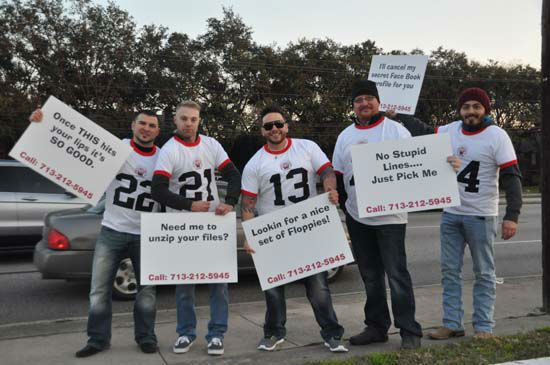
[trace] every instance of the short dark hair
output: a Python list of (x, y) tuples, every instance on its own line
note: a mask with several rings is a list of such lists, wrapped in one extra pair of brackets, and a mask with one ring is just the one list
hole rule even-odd
[(136, 113), (134, 117), (134, 121), (136, 121), (139, 115), (143, 114), (152, 117), (156, 117), (158, 121), (159, 118), (156, 112), (152, 110), (144, 109), (145, 110), (140, 110)]
[(278, 113), (282, 115), (285, 121), (289, 121), (288, 120), (286, 113), (283, 108), (278, 105), (274, 104), (272, 104), (267, 106), (262, 109), (259, 115), (259, 123), (261, 124), (263, 119), (267, 114), (272, 113)]

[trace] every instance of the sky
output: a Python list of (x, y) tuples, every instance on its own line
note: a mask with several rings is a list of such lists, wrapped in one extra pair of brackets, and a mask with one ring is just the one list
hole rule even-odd
[[(387, 0), (383, 1), (361, 0), (237, 0), (115, 0), (116, 4), (130, 13), (139, 26), (150, 24), (162, 25), (173, 31), (185, 33), (194, 38), (206, 32), (207, 26), (206, 20), (211, 17), (222, 19), (222, 7), (231, 7), (253, 31), (253, 38), (258, 44), (285, 46), (302, 38), (330, 39), (346, 45), (372, 40), (385, 51), (400, 50), (408, 52), (417, 47), (428, 53), (440, 46), (466, 53), (470, 59), (484, 63), (491, 59), (506, 64), (522, 64), (540, 68), (541, 50), (541, 18), (542, 0)], [(95, 3), (106, 5), (108, 0), (94, 0)]]

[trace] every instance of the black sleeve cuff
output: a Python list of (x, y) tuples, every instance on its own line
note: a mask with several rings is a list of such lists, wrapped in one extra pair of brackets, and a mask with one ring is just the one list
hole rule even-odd
[(191, 208), (193, 201), (184, 197), (174, 193), (169, 190), (169, 178), (163, 175), (154, 175), (152, 180), (151, 193), (153, 199), (162, 205), (167, 206), (174, 209), (191, 211)]
[(241, 185), (241, 176), (238, 170), (233, 163), (234, 162), (230, 162), (220, 170), (220, 172), (222, 179), (228, 182), (227, 190), (226, 194), (225, 203), (235, 206), (237, 203), (240, 195)]
[(339, 205), (341, 209), (345, 212), (346, 212), (345, 204), (347, 200), (347, 193), (345, 190), (345, 183), (344, 185), (343, 175), (339, 173), (336, 173), (337, 188), (339, 200)]
[(517, 223), (522, 205), (522, 193), (521, 174), (517, 165), (513, 165), (500, 170), (500, 187), (505, 191), (506, 201), (506, 211), (503, 219), (513, 221)]
[(238, 198), (237, 198), (226, 196), (225, 201), (226, 204), (234, 206), (237, 204), (238, 200)]

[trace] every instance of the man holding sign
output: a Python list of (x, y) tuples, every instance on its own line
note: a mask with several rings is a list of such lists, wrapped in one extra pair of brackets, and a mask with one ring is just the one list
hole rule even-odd
[(401, 329), (402, 348), (412, 349), (420, 347), (422, 332), (421, 326), (415, 319), (415, 302), (411, 278), (407, 268), (405, 245), (405, 232), (407, 220), (407, 213), (378, 216), (367, 218), (359, 218), (356, 190), (352, 167), (351, 146), (361, 143), (372, 143), (390, 140), (409, 138), (410, 134), (402, 125), (383, 116), (379, 110), (380, 102), (375, 81), (361, 80), (355, 82), (352, 87), (352, 99), (355, 121), (340, 134), (336, 143), (333, 159), (334, 167), (338, 178), (341, 207), (345, 201), (346, 220), (355, 256), (365, 287), (367, 299), (364, 309), (366, 327), (363, 332), (350, 338), (351, 345), (364, 345), (376, 342), (384, 342), (388, 340), (387, 333), (391, 323), (386, 296), (385, 273), (388, 277), (391, 293), (392, 308), (396, 327)]
[[(184, 101), (177, 106), (174, 120), (177, 130), (175, 135), (162, 147), (155, 171), (152, 189), (154, 199), (168, 207), (167, 211), (179, 211), (204, 212), (213, 211), (220, 216), (231, 212), (239, 197), (240, 191), (240, 174), (221, 145), (213, 138), (198, 134), (198, 128), (200, 121), (200, 105), (192, 101)], [(175, 353), (187, 353), (196, 338), (196, 320), (194, 304), (195, 298), (195, 285), (191, 284), (176, 285), (177, 319), (177, 328), (178, 338), (172, 348)], [(227, 329), (228, 317), (228, 290), (227, 283), (210, 284), (210, 310), (211, 316), (206, 337), (209, 355), (220, 355), (224, 354), (223, 337)], [(225, 204), (219, 201), (215, 179), (216, 168), (228, 183)]]
[[(89, 357), (110, 347), (111, 335), (112, 308), (112, 286), (120, 262), (127, 252), (131, 260), (138, 284), (138, 291), (134, 305), (135, 339), (143, 353), (155, 353), (157, 349), (157, 340), (154, 330), (156, 311), (156, 295), (154, 286), (140, 286), (140, 213), (158, 211), (158, 206), (151, 198), (150, 190), (153, 173), (158, 155), (158, 149), (153, 142), (160, 132), (158, 118), (153, 111), (140, 111), (131, 123), (132, 139), (122, 140), (133, 148), (131, 153), (105, 192), (105, 210), (98, 239), (95, 246), (93, 262), (90, 295), (90, 304), (87, 328), (88, 340), (87, 345), (76, 353), (76, 357)], [(39, 108), (31, 114), (30, 121), (40, 122), (44, 116)]]
[(441, 243), (441, 263), (443, 294), (443, 326), (428, 335), (436, 340), (464, 336), (461, 275), (465, 244), (468, 244), (472, 257), (475, 280), (473, 291), (473, 325), (476, 338), (491, 338), (494, 325), (493, 313), (496, 294), (496, 281), (493, 246), (497, 231), (499, 176), (502, 189), (506, 192), (506, 210), (502, 224), (502, 239), (507, 240), (515, 235), (522, 202), (521, 174), (518, 167), (516, 155), (510, 139), (506, 132), (494, 124), (490, 116), (490, 99), (486, 92), (479, 88), (469, 88), (462, 92), (458, 100), (458, 112), (463, 119), (434, 129), (415, 119), (404, 119), (404, 125), (417, 134), (438, 133), (448, 133), (451, 139), (453, 151), (458, 155), (464, 166), (457, 176), (461, 205), (456, 207), (445, 208), (442, 216), (440, 229)]
[[(261, 132), (268, 143), (254, 155), (244, 168), (242, 183), (242, 221), (254, 218), (254, 208), (261, 215), (266, 214), (316, 195), (316, 174), (320, 176), (325, 191), (329, 193), (329, 200), (336, 205), (338, 201), (334, 172), (328, 159), (316, 143), (308, 140), (287, 138), (288, 127), (283, 110), (275, 106), (264, 108), (260, 114)], [(321, 335), (326, 346), (333, 352), (348, 352), (341, 342), (344, 329), (338, 322), (332, 303), (327, 281), (326, 271), (303, 279), (308, 297), (318, 323), (321, 327)], [(286, 317), (285, 285), (265, 290), (266, 304), (266, 311), (263, 337), (258, 346), (259, 350), (272, 351), (285, 340), (286, 331), (285, 327)], [(256, 252), (245, 242), (245, 249), (252, 254)]]

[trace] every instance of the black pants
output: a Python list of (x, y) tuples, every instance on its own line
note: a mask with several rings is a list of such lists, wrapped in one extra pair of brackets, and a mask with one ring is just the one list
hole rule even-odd
[(387, 304), (385, 277), (387, 274), (391, 295), (392, 312), (395, 322), (395, 327), (400, 328), (401, 336), (405, 332), (422, 337), (422, 328), (415, 319), (415, 302), (411, 278), (407, 268), (405, 245), (404, 246), (406, 224), (368, 225), (357, 222), (350, 215), (346, 213), (346, 221), (351, 240), (354, 253), (365, 288), (367, 297), (364, 309), (366, 325), (374, 328), (385, 334), (387, 333), (391, 324), (391, 320)]
[[(344, 333), (344, 329), (339, 323), (333, 307), (330, 291), (327, 281), (327, 272), (322, 272), (299, 280), (305, 285), (307, 297), (312, 307), (317, 322), (321, 328), (321, 336), (326, 342), (332, 338), (340, 339)], [(265, 337), (274, 336), (278, 338), (284, 338), (286, 335), (286, 313), (285, 284), (266, 290), (265, 293), (267, 308), (265, 317), (264, 332)]]

